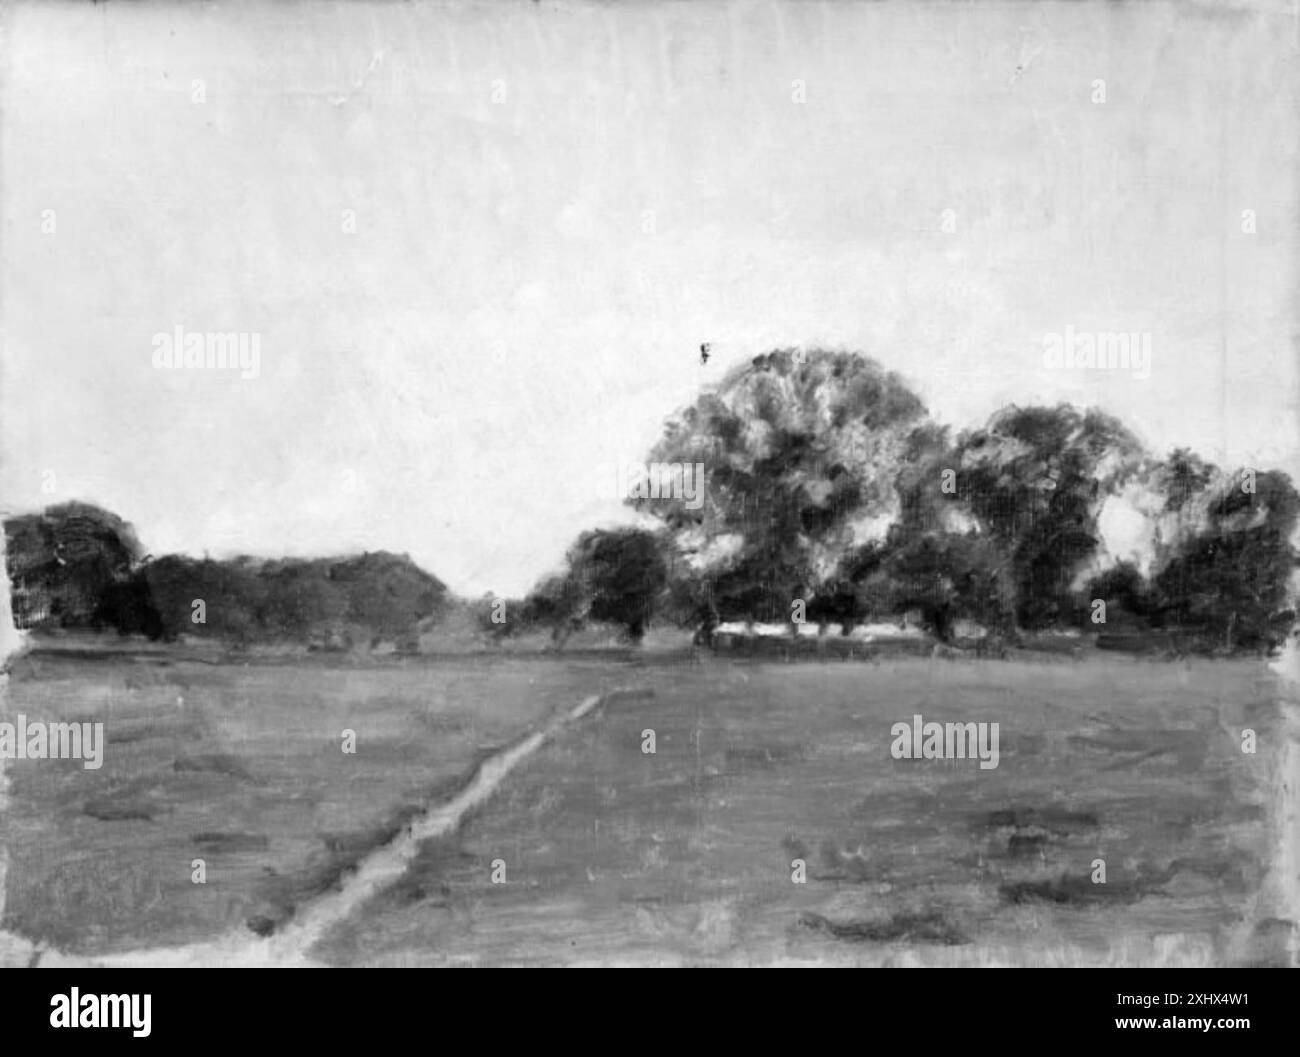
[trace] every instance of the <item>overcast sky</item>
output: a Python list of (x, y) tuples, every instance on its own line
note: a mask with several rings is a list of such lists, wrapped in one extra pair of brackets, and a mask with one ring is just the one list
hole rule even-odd
[[(1181, 4), (517, 3), (15, 4), (3, 8), (0, 291), (5, 343), (0, 393), (0, 495), (8, 513), (79, 497), (127, 517), (152, 552), (316, 554), (380, 548), (407, 552), (459, 591), (519, 593), (557, 562), (577, 531), (623, 518), (614, 488), (619, 461), (643, 459), (665, 417), (736, 363), (775, 346), (822, 344), (860, 349), (903, 374), (943, 422), (973, 424), (1007, 401), (1096, 403), (1120, 415), (1156, 450), (1188, 444), (1214, 460), (1297, 471), (1297, 18), (1289, 4)], [(1045, 369), (1044, 335), (1066, 329), (1149, 333), (1151, 374)], [(153, 335), (176, 328), (259, 334), (260, 372), (155, 369)]]

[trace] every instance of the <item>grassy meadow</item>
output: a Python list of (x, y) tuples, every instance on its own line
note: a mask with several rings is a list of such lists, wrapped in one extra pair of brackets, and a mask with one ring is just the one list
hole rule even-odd
[[(325, 934), (312, 956), (333, 965), (744, 963), (1276, 964), (1283, 956), (1274, 909), (1261, 894), (1278, 842), (1273, 806), (1281, 688), (1260, 662), (1152, 661), (1118, 655), (942, 660), (909, 657), (791, 662), (720, 655), (417, 657), (355, 663), (325, 657), (206, 661), (163, 651), (135, 656), (26, 655), (13, 666), (6, 709), (32, 719), (104, 720), (107, 744), (102, 770), (83, 770), (79, 761), (8, 761), (6, 930), (67, 951), (98, 952), (186, 943), (239, 929), (270, 933), (469, 777), (476, 763), (586, 696), (620, 687), (640, 689), (565, 729), (507, 776), (490, 801), (445, 838), (426, 841), (406, 874)], [(918, 713), (926, 720), (999, 723), (1000, 764), (988, 771), (973, 760), (893, 760), (890, 727)], [(1240, 751), (1244, 727), (1257, 731), (1258, 753)], [(206, 860), (207, 884), (191, 883), (193, 859)], [(357, 753), (341, 752), (343, 729), (357, 732)], [(1106, 862), (1106, 883), (1093, 883), (1094, 859)]]
[[(65, 950), (109, 950), (190, 942), (246, 925), (264, 932), (287, 918), (302, 901), (330, 888), (355, 861), (392, 837), (412, 815), (459, 787), (478, 761), (517, 737), (549, 711), (602, 684), (606, 674), (579, 663), (544, 666), (500, 662), (352, 664), (312, 659), (215, 662), (151, 652), (138, 656), (82, 657), (35, 653), (14, 664), (3, 719), (104, 721), (106, 746), (102, 768), (88, 771), (77, 760), (9, 761), (8, 865), (4, 928)], [(195, 858), (206, 863), (206, 885), (191, 882)], [(344, 729), (356, 733), (356, 753), (343, 753)]]

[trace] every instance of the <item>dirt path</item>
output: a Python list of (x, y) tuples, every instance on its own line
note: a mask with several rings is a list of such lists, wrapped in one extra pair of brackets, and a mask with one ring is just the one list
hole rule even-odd
[(22, 937), (0, 935), (0, 964), (5, 964), (6, 941), (13, 947), (9, 964), (29, 964), (44, 967), (91, 967), (306, 966), (321, 965), (310, 957), (310, 949), (331, 928), (347, 919), (375, 894), (401, 878), (424, 841), (453, 833), (472, 810), (486, 803), (512, 771), (567, 726), (585, 718), (611, 699), (647, 691), (619, 690), (603, 695), (592, 695), (483, 762), (466, 785), (451, 799), (433, 806), (411, 823), (398, 838), (364, 858), (338, 889), (304, 905), (285, 928), (271, 937), (261, 938), (243, 930), (203, 943), (94, 956), (66, 954), (52, 949), (37, 950)]

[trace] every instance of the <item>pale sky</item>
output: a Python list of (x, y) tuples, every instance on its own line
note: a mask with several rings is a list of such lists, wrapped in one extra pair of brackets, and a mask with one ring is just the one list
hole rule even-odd
[[(101, 503), (132, 522), (153, 553), (297, 555), (402, 550), (461, 592), (522, 594), (582, 529), (627, 519), (614, 488), (619, 462), (644, 458), (667, 416), (740, 361), (777, 346), (818, 344), (859, 349), (902, 373), (942, 422), (974, 425), (1007, 401), (1096, 403), (1123, 417), (1157, 451), (1184, 444), (1217, 461), (1300, 471), (1300, 374), (1297, 370), (1298, 18), (1291, 4), (505, 3), (6, 4), (0, 11), (0, 301), (5, 339), (0, 387), (0, 505), (9, 513), (75, 498)], [(1044, 368), (1044, 335), (1066, 329), (1150, 333), (1151, 375)], [(153, 368), (153, 335), (175, 328), (260, 334), (260, 374)]]

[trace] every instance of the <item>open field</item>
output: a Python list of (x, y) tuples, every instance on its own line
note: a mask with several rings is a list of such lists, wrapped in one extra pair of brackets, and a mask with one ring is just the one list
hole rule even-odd
[[(397, 833), (410, 817), (460, 786), (475, 763), (605, 678), (604, 673), (580, 662), (538, 667), (510, 662), (352, 667), (315, 661), (210, 664), (158, 655), (85, 659), (47, 654), (26, 657), (14, 666), (4, 719), (103, 721), (107, 746), (101, 770), (87, 770), (76, 760), (7, 761), (10, 805), (4, 838), (9, 854), (4, 928), (65, 950), (108, 950), (194, 941), (249, 923), (260, 930), (272, 928), (304, 900), (330, 888), (344, 870)], [(206, 861), (207, 884), (191, 883), (192, 860)], [(344, 729), (356, 731), (356, 754), (342, 752)]]
[[(584, 697), (619, 687), (643, 688), (654, 696), (616, 698), (517, 765), (485, 806), (445, 838), (426, 841), (404, 876), (327, 932), (312, 956), (333, 964), (837, 962), (1281, 963), (1288, 934), (1264, 882), (1279, 850), (1275, 811), (1282, 688), (1260, 662), (1151, 662), (1127, 658), (786, 663), (715, 656), (410, 659), (361, 667), (314, 659), (235, 663), (32, 655), (15, 664), (6, 711), (34, 718), (104, 719), (108, 743), (103, 770), (86, 772), (77, 761), (10, 761), (6, 929), (65, 950), (95, 952), (186, 943), (251, 925), (272, 932), (433, 803), (447, 799), (482, 758)], [(1000, 723), (1000, 763), (892, 759), (890, 726), (918, 713), (929, 720)], [(207, 859), (207, 885), (191, 884), (191, 859)], [(340, 752), (342, 729), (357, 731), (357, 754)], [(1242, 728), (1257, 731), (1258, 753), (1241, 752)], [(806, 884), (791, 882), (794, 859), (806, 862)], [(1091, 881), (1096, 858), (1106, 860), (1106, 883)], [(642, 752), (646, 730), (655, 731), (655, 754)]]

